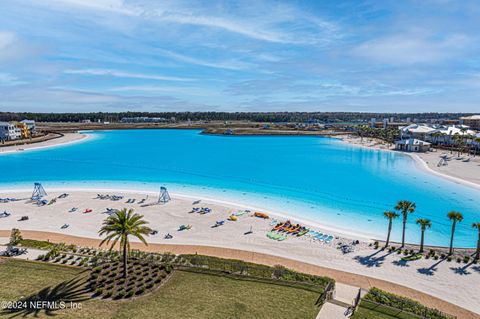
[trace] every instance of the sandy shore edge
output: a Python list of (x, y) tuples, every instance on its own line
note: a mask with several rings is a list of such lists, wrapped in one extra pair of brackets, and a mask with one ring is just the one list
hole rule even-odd
[[(413, 153), (405, 152), (399, 152), (392, 149), (382, 148), (375, 146), (371, 146), (363, 144), (360, 144), (354, 141), (348, 136), (331, 136), (331, 138), (335, 138), (349, 145), (353, 146), (372, 150), (381, 151), (391, 152), (408, 156), (414, 160), (416, 167), (428, 173), (448, 180), (457, 183), (473, 188), (480, 190), (480, 184), (475, 182), (466, 180), (458, 177), (449, 175), (445, 172), (441, 172), (434, 169), (430, 167), (426, 161), (417, 154)], [(376, 140), (380, 143), (384, 143), (384, 141), (373, 138), (368, 139)]]
[(60, 137), (41, 142), (29, 144), (10, 146), (5, 147), (0, 149), (0, 155), (7, 154), (30, 151), (38, 150), (68, 145), (86, 141), (93, 137), (89, 134), (83, 134), (80, 132), (75, 133), (64, 133), (64, 135)]

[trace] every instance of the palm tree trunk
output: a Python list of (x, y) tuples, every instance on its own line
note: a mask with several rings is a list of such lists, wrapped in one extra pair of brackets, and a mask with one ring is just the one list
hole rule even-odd
[(478, 260), (480, 259), (480, 231), (479, 229), (479, 234), (478, 234), (479, 236), (477, 242), (476, 257), (475, 259)]
[(423, 253), (424, 249), (424, 235), (425, 231), (426, 230), (422, 229), (421, 236), (420, 251), (418, 252)]
[(127, 268), (127, 244), (126, 239), (123, 243), (123, 270), (124, 272), (123, 277), (126, 278), (127, 278), (128, 273)]
[(452, 227), (451, 238), (450, 242), (449, 255), (452, 255), (453, 253), (453, 241), (454, 237), (455, 227), (456, 222), (453, 222)]
[(405, 238), (406, 222), (406, 218), (404, 218), (403, 221), (402, 239), (402, 243), (401, 247), (403, 248), (405, 245)]
[(388, 230), (387, 238), (386, 242), (385, 247), (388, 247), (389, 243), (390, 237), (392, 226), (392, 219), (389, 219), (389, 223)]

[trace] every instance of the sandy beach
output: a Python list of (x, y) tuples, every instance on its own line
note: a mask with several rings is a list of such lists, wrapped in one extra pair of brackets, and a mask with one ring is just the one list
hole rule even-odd
[[(280, 242), (266, 237), (273, 219), (285, 220), (273, 214), (266, 220), (251, 216), (255, 210), (246, 213), (244, 206), (222, 203), (205, 199), (176, 196), (167, 204), (153, 205), (157, 199), (156, 195), (147, 193), (118, 191), (114, 193), (125, 197), (118, 201), (95, 199), (100, 191), (90, 190), (67, 191), (70, 195), (66, 198), (58, 200), (53, 204), (39, 207), (28, 200), (30, 192), (0, 194), (0, 197), (24, 198), (16, 202), (0, 203), (0, 210), (11, 212), (11, 216), (1, 219), (0, 228), (4, 234), (12, 228), (54, 233), (98, 240), (97, 232), (103, 220), (107, 217), (106, 208), (120, 209), (124, 207), (131, 208), (145, 216), (150, 223), (151, 228), (157, 230), (159, 234), (148, 237), (150, 243), (161, 245), (183, 245), (227, 248), (269, 255), (377, 279), (410, 288), (454, 304), (480, 314), (480, 297), (477, 292), (480, 281), (480, 266), (473, 264), (467, 264), (428, 259), (409, 262), (400, 261), (400, 255), (372, 249), (366, 241), (361, 241), (352, 253), (344, 254), (336, 248), (339, 242), (346, 243), (356, 238), (345, 238), (332, 233), (336, 238), (331, 244), (319, 243), (308, 236), (298, 237), (289, 236), (287, 240)], [(209, 207), (213, 211), (207, 214), (189, 213), (193, 207)], [(180, 224), (193, 225), (191, 230), (177, 231)], [(64, 192), (50, 191), (47, 199), (55, 198)], [(231, 214), (242, 212), (236, 221), (226, 220)], [(225, 220), (225, 225), (218, 227), (212, 227), (218, 220)], [(173, 239), (163, 239), (166, 233), (173, 235)], [(145, 206), (137, 203), (145, 198), (145, 204), (153, 204)], [(28, 221), (18, 221), (23, 216), (29, 216)], [(135, 203), (126, 203), (126, 200), (135, 198)], [(69, 224), (69, 228), (61, 229), (63, 224)], [(91, 213), (82, 213), (87, 209), (92, 209)], [(74, 212), (68, 212), (74, 207), (79, 209)], [(244, 235), (252, 228), (253, 234)], [(324, 233), (325, 229), (313, 228)]]
[(88, 139), (89, 135), (85, 134), (75, 133), (64, 133), (63, 136), (45, 141), (36, 143), (27, 144), (1, 147), (0, 150), (0, 155), (5, 154), (17, 152), (21, 152), (31, 150), (47, 148), (52, 147), (74, 143), (87, 139)]
[[(471, 187), (480, 188), (480, 156), (473, 157), (465, 154), (461, 154), (458, 156), (457, 152), (450, 153), (449, 151), (433, 149), (435, 150), (433, 151), (422, 153), (414, 153), (402, 152), (402, 153), (410, 156), (417, 161), (417, 167), (418, 167), (431, 173), (453, 181), (457, 183), (466, 185)], [(395, 151), (394, 146), (378, 139), (368, 137), (361, 139), (360, 137), (348, 135), (346, 135), (339, 137), (345, 142), (354, 145), (370, 148), (388, 151)], [(442, 155), (447, 155), (450, 159), (447, 166), (437, 166), (440, 160)], [(463, 161), (467, 159), (468, 157), (468, 161)]]

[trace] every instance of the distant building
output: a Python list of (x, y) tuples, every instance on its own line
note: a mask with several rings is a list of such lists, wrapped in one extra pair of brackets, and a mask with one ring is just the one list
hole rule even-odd
[[(124, 117), (126, 118), (122, 118), (121, 121), (123, 123), (158, 123), (165, 122), (169, 121), (169, 120), (165, 118), (149, 117)], [(174, 118), (171, 118), (172, 121), (174, 121)]]
[(36, 124), (34, 120), (30, 120), (27, 119), (23, 120), (19, 123), (23, 123), (27, 128), (30, 132), (31, 134), (35, 134), (36, 132)]
[(0, 140), (5, 141), (18, 139), (21, 135), (21, 133), (19, 129), (15, 127), (16, 126), (12, 124), (7, 122), (0, 122)]
[(409, 139), (396, 141), (395, 144), (395, 149), (397, 150), (411, 152), (427, 152), (430, 148), (431, 143), (420, 140), (412, 138)]
[(461, 124), (465, 125), (475, 130), (480, 130), (480, 115), (472, 115), (474, 116), (461, 117), (460, 120)]
[(84, 119), (86, 120), (82, 120), (81, 123), (87, 124), (91, 123), (91, 120), (89, 119)]

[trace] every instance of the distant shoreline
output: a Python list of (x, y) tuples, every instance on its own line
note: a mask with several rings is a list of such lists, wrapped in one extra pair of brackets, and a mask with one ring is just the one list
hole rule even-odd
[(423, 153), (401, 152), (388, 148), (384, 145), (384, 141), (372, 138), (363, 138), (366, 140), (371, 140), (370, 144), (360, 143), (360, 138), (356, 137), (352, 138), (347, 135), (332, 137), (340, 139), (343, 142), (355, 146), (374, 150), (395, 152), (397, 154), (402, 154), (408, 156), (414, 160), (416, 167), (423, 171), (462, 185), (479, 190), (480, 188), (480, 161), (480, 155), (477, 160), (473, 160), (469, 163), (459, 163), (453, 162), (454, 165), (450, 165), (442, 170), (431, 163), (434, 161), (438, 161), (440, 159), (436, 156), (441, 153), (431, 152)]
[(90, 135), (86, 134), (76, 133), (62, 133), (61, 136), (43, 141), (18, 145), (7, 146), (0, 148), (0, 155), (9, 154), (27, 151), (43, 149), (67, 145), (75, 143), (89, 139)]

